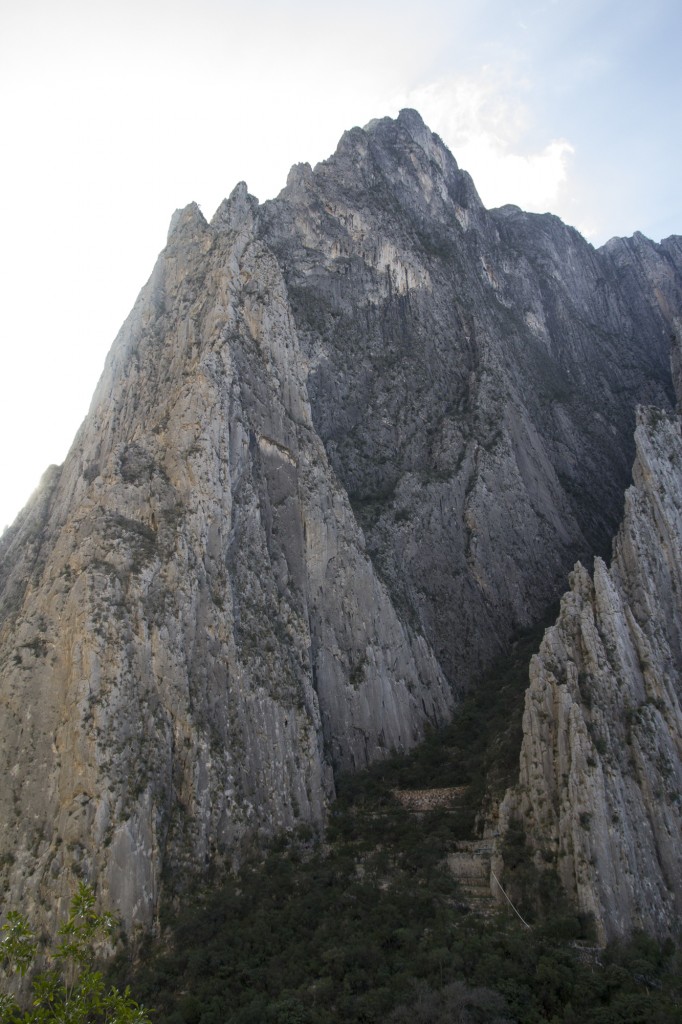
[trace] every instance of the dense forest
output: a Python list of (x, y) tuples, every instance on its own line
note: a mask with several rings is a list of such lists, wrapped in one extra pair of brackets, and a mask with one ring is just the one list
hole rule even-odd
[[(447, 851), (478, 833), (486, 805), (495, 800), (515, 774), (528, 655), (538, 637), (536, 633), (516, 643), (513, 656), (499, 662), (448, 728), (432, 734), (409, 756), (398, 756), (339, 781), (340, 793), (324, 836), (315, 836), (307, 827), (276, 842), (264, 856), (258, 853), (233, 876), (216, 880), (200, 891), (176, 892), (163, 907), (161, 940), (129, 945), (119, 956), (111, 977), (121, 985), (130, 983), (143, 1004), (158, 1008), (158, 1018), (171, 1024), (319, 1024), (367, 1022), (554, 1022), (597, 1024), (682, 1021), (682, 955), (672, 940), (661, 944), (642, 934), (603, 949), (595, 945), (590, 921), (575, 914), (551, 868), (538, 869), (527, 850), (522, 828), (511, 829), (505, 843), (505, 889), (514, 903), (469, 897), (447, 868)], [(459, 797), (456, 807), (415, 814), (403, 806), (395, 792), (457, 786)]]

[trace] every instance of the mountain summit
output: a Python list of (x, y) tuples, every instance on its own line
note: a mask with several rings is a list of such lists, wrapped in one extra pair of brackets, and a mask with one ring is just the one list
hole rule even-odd
[(204, 874), (217, 864), (236, 864), (253, 843), (279, 830), (323, 822), (338, 774), (410, 746), (451, 716), (459, 694), (558, 598), (573, 562), (602, 553), (618, 523), (634, 451), (632, 439), (638, 402), (670, 407), (669, 337), (682, 300), (682, 241), (614, 240), (598, 252), (555, 217), (526, 214), (512, 206), (486, 212), (469, 177), (414, 110), (345, 132), (334, 155), (314, 168), (296, 164), (278, 198), (260, 206), (241, 182), (207, 223), (195, 203), (173, 215), (167, 245), (112, 347), (90, 409), (63, 466), (50, 468), (34, 498), (0, 541), (1, 789), (0, 862), (10, 896), (36, 905), (55, 884), (67, 896), (71, 874), (88, 877), (130, 925), (152, 925), (164, 877)]

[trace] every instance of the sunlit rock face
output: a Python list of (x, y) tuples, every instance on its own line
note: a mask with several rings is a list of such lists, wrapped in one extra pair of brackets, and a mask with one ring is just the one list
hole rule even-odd
[(239, 861), (243, 851), (278, 830), (323, 822), (337, 774), (409, 746), (452, 713), (456, 695), (555, 599), (572, 564), (603, 550), (617, 523), (631, 463), (635, 405), (644, 401), (670, 407), (669, 338), (680, 309), (680, 241), (616, 240), (598, 252), (554, 217), (483, 208), (471, 180), (413, 110), (345, 133), (334, 156), (315, 168), (296, 166), (279, 198), (262, 206), (239, 184), (208, 224), (194, 204), (174, 215), (167, 245), (112, 349), (87, 417), (63, 466), (50, 469), (28, 506), (0, 542), (0, 869), (11, 900), (31, 907), (52, 892), (71, 894), (74, 876), (87, 876), (129, 925), (152, 923), (164, 883)]
[(597, 558), (592, 577), (579, 563), (572, 574), (556, 625), (547, 631), (538, 655), (532, 659), (523, 723), (524, 736), (518, 789), (507, 797), (502, 819), (522, 815), (531, 844), (555, 863), (567, 891), (574, 895), (580, 908), (593, 915), (600, 939), (608, 940), (641, 927), (657, 935), (675, 934), (682, 914), (682, 442), (679, 418), (650, 407), (638, 410), (634, 485), (627, 491), (623, 523), (615, 541), (610, 569)]
[(55, 888), (66, 896), (76, 874), (89, 877), (128, 923), (152, 924), (162, 873), (193, 873), (239, 857), (246, 844), (284, 828), (321, 823), (334, 789), (333, 772), (362, 766), (393, 749), (406, 749), (450, 713), (453, 697), (428, 643), (399, 618), (364, 549), (363, 536), (312, 425), (304, 364), (279, 264), (254, 232), (256, 204), (240, 186), (208, 225), (194, 206), (175, 217), (167, 246), (113, 348), (86, 420), (62, 469), (51, 470), (32, 503), (3, 540), (2, 692), (0, 834), (3, 867), (13, 899), (31, 904)]

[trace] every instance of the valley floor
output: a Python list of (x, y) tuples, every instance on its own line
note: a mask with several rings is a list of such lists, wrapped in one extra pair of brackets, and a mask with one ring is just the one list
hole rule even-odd
[[(359, 1022), (557, 1022), (591, 1024), (682, 1021), (682, 957), (677, 947), (639, 934), (626, 944), (598, 950), (591, 935), (590, 922), (576, 916), (552, 872), (534, 869), (521, 831), (512, 829), (506, 841), (504, 882), (528, 929), (505, 901), (493, 900), (489, 880), (491, 842), (480, 836), (482, 805), (488, 809), (488, 831), (496, 799), (515, 770), (527, 650), (537, 639), (530, 637), (466, 700), (451, 727), (431, 737), (408, 757), (398, 757), (340, 781), (340, 793), (324, 837), (302, 833), (282, 841), (241, 871), (198, 894), (178, 896), (167, 903), (162, 922), (163, 939), (118, 962), (114, 979), (129, 983), (145, 1005), (158, 1007), (158, 1020), (175, 1024), (355, 1024)], [(496, 693), (494, 715), (489, 700)]]

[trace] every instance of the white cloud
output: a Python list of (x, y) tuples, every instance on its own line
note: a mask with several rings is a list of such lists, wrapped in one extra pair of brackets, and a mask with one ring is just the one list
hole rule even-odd
[[(624, 48), (611, 17), (592, 18), (609, 4), (521, 0), (517, 3), (428, 0), (418, 7), (408, 0), (348, 0), (341, 18), (336, 7), (302, 0), (285, 5), (269, 0), (247, 5), (231, 0), (119, 0), (115, 5), (81, 0), (23, 0), (6, 8), (0, 40), (0, 132), (6, 157), (0, 165), (0, 192), (5, 198), (0, 266), (0, 355), (0, 528), (15, 515), (49, 461), (60, 461), (87, 406), (108, 347), (162, 246), (173, 209), (195, 199), (208, 216), (241, 178), (262, 201), (280, 191), (292, 162), (326, 159), (344, 129), (414, 106), (470, 173), (487, 207), (512, 202), (530, 210), (550, 210), (599, 238), (648, 225), (642, 210), (659, 211), (653, 228), (658, 237), (677, 228), (676, 135), (666, 129), (674, 120), (679, 70), (670, 23), (674, 0), (654, 0), (653, 22), (666, 26), (649, 46), (656, 74), (667, 73), (670, 86), (642, 92), (644, 117), (635, 120), (630, 100), (640, 76), (629, 56), (642, 51)], [(608, 91), (607, 64), (625, 72)], [(637, 125), (648, 127), (633, 149), (630, 136)], [(651, 187), (653, 169), (662, 188)]]
[(529, 85), (523, 80), (516, 80), (484, 67), (478, 75), (449, 77), (414, 89), (404, 95), (405, 104), (418, 109), (428, 125), (442, 137), (462, 167), (470, 172), (485, 205), (491, 207), (512, 203), (529, 210), (543, 212), (549, 210), (560, 214), (569, 172), (569, 162), (574, 149), (567, 139), (550, 139), (539, 149), (524, 144), (530, 128), (530, 115), (523, 96)]
[(560, 206), (560, 194), (567, 177), (567, 159), (573, 152), (573, 147), (565, 140), (551, 140), (541, 151), (523, 155), (507, 151), (498, 138), (482, 135), (470, 140), (459, 149), (461, 162), (470, 170), (485, 205), (492, 207), (512, 202), (526, 210), (559, 212)]

